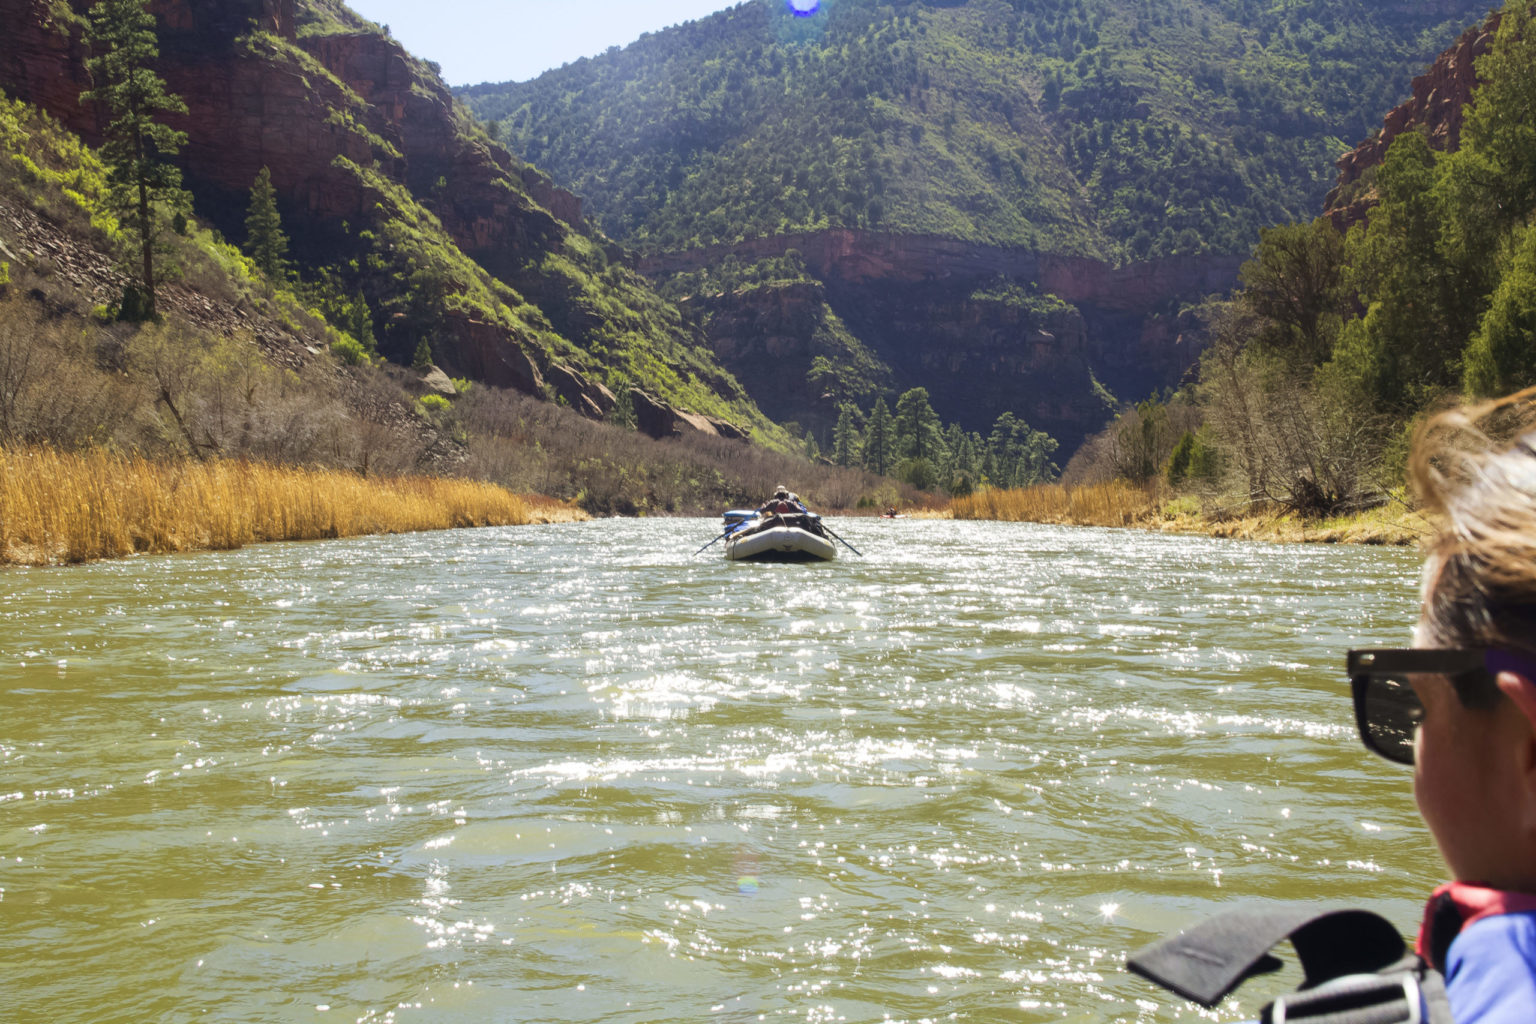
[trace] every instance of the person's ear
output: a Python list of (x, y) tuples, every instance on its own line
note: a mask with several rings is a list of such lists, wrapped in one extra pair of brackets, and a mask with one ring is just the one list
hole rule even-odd
[(1536, 798), (1536, 681), (1529, 680), (1519, 674), (1507, 671), (1498, 673), (1495, 685), (1515, 706), (1521, 713), (1529, 729), (1521, 734), (1522, 742), (1519, 764), (1527, 790)]
[(1536, 733), (1536, 681), (1529, 680), (1517, 673), (1506, 671), (1497, 674), (1496, 683), (1498, 688), (1522, 713), (1529, 722)]

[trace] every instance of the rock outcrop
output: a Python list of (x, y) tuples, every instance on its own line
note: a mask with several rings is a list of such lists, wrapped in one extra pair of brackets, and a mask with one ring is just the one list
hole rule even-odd
[(603, 419), (617, 404), (616, 396), (604, 385), (590, 380), (580, 372), (566, 365), (551, 366), (546, 376), (547, 381), (556, 394), (570, 406), (588, 418), (596, 420)]
[(1444, 52), (1426, 73), (1412, 80), (1412, 97), (1386, 115), (1382, 128), (1374, 137), (1342, 156), (1337, 163), (1340, 171), (1338, 182), (1325, 201), (1325, 212), (1341, 230), (1365, 218), (1378, 199), (1369, 179), (1369, 172), (1382, 164), (1393, 141), (1405, 131), (1422, 131), (1433, 148), (1445, 152), (1454, 151), (1459, 145), (1465, 110), (1477, 85), (1476, 60), (1490, 50), (1502, 16), (1494, 11), (1485, 24), (1468, 29), (1451, 48)]
[(443, 370), (432, 364), (417, 373), (411, 384), (412, 390), (421, 395), (432, 394), (451, 399), (457, 397), (460, 392), (452, 380)]
[(627, 393), (635, 415), (638, 430), (656, 439), (678, 437), (691, 431), (732, 440), (745, 441), (749, 439), (748, 431), (717, 418), (677, 409), (657, 399), (641, 389), (633, 388)]
[(453, 375), (483, 382), (493, 386), (514, 389), (528, 395), (543, 395), (544, 379), (538, 365), (521, 343), (505, 327), (476, 320), (458, 311), (447, 314), (445, 328), (432, 342), (432, 351), (442, 367)]

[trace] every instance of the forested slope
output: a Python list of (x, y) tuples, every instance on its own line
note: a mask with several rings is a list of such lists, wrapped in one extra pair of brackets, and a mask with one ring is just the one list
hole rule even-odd
[(1325, 0), (1276, 4), (1250, 0), (970, 0), (838, 0), (801, 19), (776, 0), (754, 0), (699, 21), (645, 36), (633, 45), (547, 73), (534, 81), (459, 90), (477, 116), (496, 123), (509, 147), (585, 196), (595, 219), (619, 240), (648, 249), (684, 249), (765, 235), (842, 227), (940, 236), (1111, 260), (1248, 251), (1261, 227), (1310, 217), (1334, 179), (1333, 161), (1353, 142), (1369, 135), (1406, 91), (1407, 81), (1487, 8), (1482, 0), (1401, 3)]

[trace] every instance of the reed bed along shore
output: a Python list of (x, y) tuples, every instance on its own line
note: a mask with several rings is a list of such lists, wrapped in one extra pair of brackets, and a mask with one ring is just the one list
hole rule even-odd
[(1046, 484), (1020, 489), (984, 489), (953, 500), (950, 505), (952, 518), (1099, 526), (1134, 526), (1151, 519), (1158, 505), (1154, 492), (1120, 481), (1073, 488), (1055, 484)]
[(954, 519), (969, 519), (1135, 528), (1205, 535), (1222, 538), (1297, 543), (1347, 543), (1399, 545), (1417, 544), (1432, 533), (1432, 524), (1420, 511), (1400, 502), (1322, 520), (1310, 520), (1280, 506), (1245, 504), (1239, 512), (1228, 509), (1203, 509), (1195, 499), (1166, 496), (1157, 489), (1139, 487), (1120, 480), (1102, 484), (1075, 488), (1052, 484), (1013, 490), (987, 489), (952, 501), (949, 511)]
[(371, 478), (340, 471), (312, 470), (239, 461), (165, 463), (101, 452), (74, 454), (44, 448), (0, 449), (0, 564), (45, 565), (121, 557), (132, 554), (234, 549), (253, 542), (320, 539), (476, 526), (515, 525), (586, 517), (577, 510), (543, 499), (523, 497), (489, 483), (447, 478)]

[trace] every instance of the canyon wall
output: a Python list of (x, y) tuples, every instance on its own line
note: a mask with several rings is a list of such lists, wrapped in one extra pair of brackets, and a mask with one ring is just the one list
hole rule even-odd
[[(973, 244), (946, 238), (839, 229), (748, 240), (736, 245), (644, 257), (640, 270), (658, 276), (713, 265), (730, 255), (748, 263), (795, 250), (824, 288), (755, 289), (692, 303), (708, 313), (708, 336), (718, 359), (743, 381), (769, 415), (798, 421), (824, 435), (836, 419), (840, 394), (817, 387), (807, 372), (818, 351), (813, 341), (820, 302), (824, 301), (891, 371), (895, 392), (923, 385), (941, 417), (985, 434), (999, 414), (1010, 411), (1059, 438), (1066, 454), (1108, 418), (1103, 390), (1132, 402), (1181, 382), (1200, 354), (1199, 335), (1176, 316), (1181, 306), (1235, 287), (1240, 258), (1163, 259), (1117, 266), (1087, 258)], [(1042, 315), (983, 296), (1000, 279), (1058, 297), (1076, 308)]]
[(1240, 256), (1172, 257), (1117, 266), (1090, 258), (979, 244), (943, 237), (843, 229), (753, 238), (733, 245), (644, 256), (638, 267), (647, 274), (666, 274), (712, 266), (731, 254), (746, 263), (798, 250), (813, 274), (821, 280), (855, 284), (880, 281), (905, 283), (955, 279), (983, 279), (999, 275), (1031, 283), (1074, 304), (1128, 312), (1148, 309), (1173, 300), (1229, 290), (1235, 282)]
[(1392, 142), (1405, 131), (1422, 131), (1433, 148), (1447, 153), (1459, 147), (1464, 112), (1477, 85), (1476, 60), (1490, 50), (1502, 17), (1494, 11), (1485, 24), (1471, 28), (1424, 73), (1413, 80), (1411, 98), (1389, 112), (1377, 134), (1341, 157), (1337, 163), (1340, 173), (1338, 182), (1325, 201), (1325, 212), (1341, 230), (1365, 218), (1377, 200), (1369, 173), (1383, 162)]
[[(638, 268), (654, 275), (708, 265), (732, 254), (747, 261), (798, 249), (825, 295), (761, 293), (732, 311), (729, 298), (715, 304), (710, 342), (716, 355), (770, 414), (828, 431), (843, 395), (809, 376), (817, 351), (810, 338), (829, 307), (887, 367), (893, 392), (925, 385), (942, 417), (983, 433), (1006, 410), (1060, 437), (1067, 450), (1108, 415), (1095, 382), (1130, 401), (1179, 381), (1198, 351), (1165, 326), (1170, 310), (1235, 285), (1238, 258), (1169, 259), (1115, 266), (1094, 259), (967, 243), (948, 238), (841, 229), (752, 240), (737, 245), (640, 259)], [(316, 264), (333, 263), (339, 250), (362, 259), (358, 233), (373, 226), (393, 187), (406, 189), (439, 219), (448, 236), (482, 267), (538, 301), (540, 284), (527, 273), (564, 235), (582, 224), (581, 200), (486, 141), (428, 67), (383, 33), (333, 26), (323, 33), (300, 31), (313, 9), (291, 0), (152, 0), (160, 35), (162, 76), (189, 112), (166, 119), (189, 134), (181, 160), (200, 212), (232, 238), (241, 238), (249, 190), (262, 166), (269, 168), (296, 254)], [(9, 33), (0, 51), (0, 88), (47, 110), (91, 142), (101, 140), (102, 113), (78, 99), (89, 86), (79, 20), (66, 18), (51, 0), (0, 0), (0, 19)], [(456, 372), (536, 393), (566, 378), (529, 336), (457, 314), (441, 324), (432, 344), (443, 364)], [(1043, 318), (972, 294), (999, 278), (1059, 297), (1077, 308)], [(378, 310), (389, 281), (363, 281), (369, 303)], [(572, 404), (600, 409), (600, 393)], [(77, 17), (89, 8), (89, 0), (72, 0)], [(388, 354), (409, 359), (399, 340)], [(399, 314), (380, 331), (390, 337)]]

